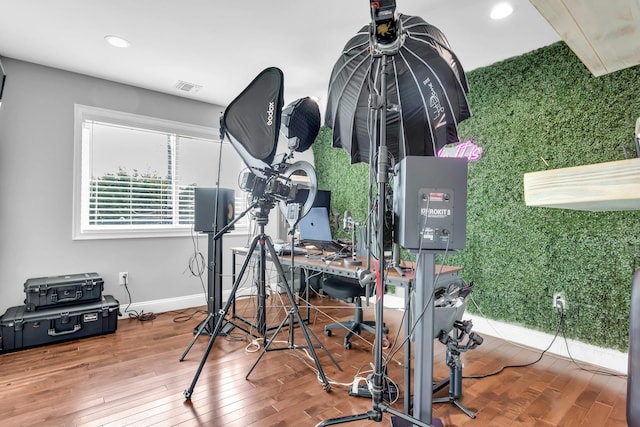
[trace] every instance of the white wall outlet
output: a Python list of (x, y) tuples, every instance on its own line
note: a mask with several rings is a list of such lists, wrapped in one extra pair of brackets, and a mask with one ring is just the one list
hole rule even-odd
[(553, 307), (564, 312), (567, 308), (565, 295), (561, 292), (557, 292), (559, 293), (554, 293), (553, 298)]
[(128, 272), (119, 272), (119, 285), (123, 286), (128, 285)]

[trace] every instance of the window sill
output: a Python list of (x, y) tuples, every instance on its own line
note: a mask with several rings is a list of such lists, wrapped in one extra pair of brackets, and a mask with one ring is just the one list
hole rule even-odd
[[(106, 230), (98, 230), (80, 233), (74, 233), (72, 240), (76, 241), (93, 240), (124, 239), (164, 238), (172, 238), (176, 237), (180, 238), (196, 236), (205, 236), (206, 233), (195, 232), (191, 229), (165, 230), (167, 229), (150, 229), (148, 230), (122, 231)], [(230, 231), (224, 235), (242, 237), (249, 235), (249, 229), (244, 227)]]

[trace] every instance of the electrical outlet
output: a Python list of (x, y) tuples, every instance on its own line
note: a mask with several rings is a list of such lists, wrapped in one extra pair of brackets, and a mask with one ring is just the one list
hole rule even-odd
[(119, 272), (119, 285), (123, 286), (128, 285), (128, 272)]
[(559, 310), (566, 311), (567, 309), (566, 299), (563, 293), (559, 292), (553, 295), (552, 307)]

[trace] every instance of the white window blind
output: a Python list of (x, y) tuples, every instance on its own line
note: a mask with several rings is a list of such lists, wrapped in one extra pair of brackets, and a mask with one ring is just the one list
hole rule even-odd
[[(76, 185), (77, 214), (74, 220), (74, 238), (111, 237), (130, 237), (144, 235), (183, 235), (189, 233), (193, 225), (194, 187), (216, 187), (219, 169), (220, 187), (234, 189), (236, 196), (236, 212), (242, 212), (244, 198), (237, 186), (237, 176), (241, 167), (241, 160), (230, 144), (222, 144), (214, 138), (216, 130), (162, 120), (76, 105), (76, 124), (80, 129), (79, 147), (76, 147), (76, 157), (81, 159), (79, 166), (80, 183)], [(246, 220), (236, 224), (236, 231), (247, 226)]]

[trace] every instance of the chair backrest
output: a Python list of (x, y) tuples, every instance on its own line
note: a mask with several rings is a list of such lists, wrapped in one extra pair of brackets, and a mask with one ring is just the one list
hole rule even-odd
[(632, 287), (631, 296), (630, 313), (629, 336), (628, 368), (627, 385), (627, 423), (629, 427), (640, 427), (640, 269), (635, 274)]

